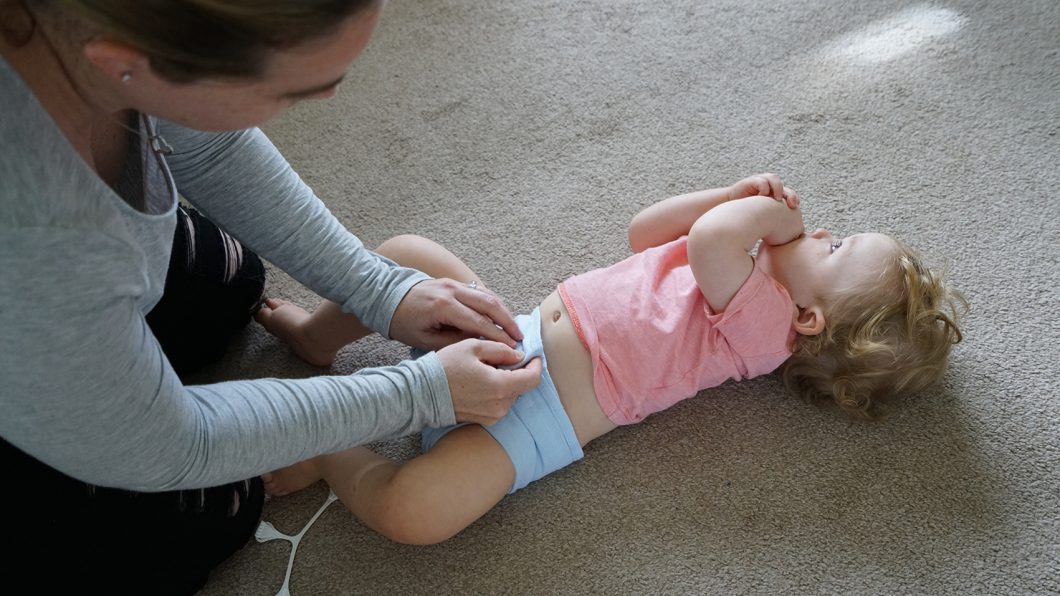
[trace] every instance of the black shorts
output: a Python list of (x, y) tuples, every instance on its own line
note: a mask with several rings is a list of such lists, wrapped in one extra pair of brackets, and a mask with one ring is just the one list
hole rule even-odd
[[(247, 543), (261, 521), (265, 493), (260, 477), (200, 490), (143, 493), (93, 486), (62, 474), (0, 439), (0, 472), (6, 480), (0, 494), (0, 509), (5, 513), (5, 539), (10, 548), (5, 565), (5, 584), (25, 587), (35, 593), (191, 594), (203, 587), (211, 569)], [(146, 319), (178, 373), (186, 374), (221, 358), (232, 338), (247, 324), (261, 300), (265, 276), (261, 260), (194, 210), (181, 208), (164, 296)]]

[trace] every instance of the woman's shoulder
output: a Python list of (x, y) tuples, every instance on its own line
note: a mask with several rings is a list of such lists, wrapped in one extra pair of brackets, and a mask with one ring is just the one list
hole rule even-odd
[(7, 227), (44, 227), (56, 225), (78, 227), (92, 217), (84, 208), (94, 202), (93, 193), (98, 191), (98, 183), (92, 180), (87, 166), (75, 151), (21, 79), (6, 62), (0, 60), (0, 105), (4, 105), (4, 117), (0, 119), (0, 187), (0, 225)]

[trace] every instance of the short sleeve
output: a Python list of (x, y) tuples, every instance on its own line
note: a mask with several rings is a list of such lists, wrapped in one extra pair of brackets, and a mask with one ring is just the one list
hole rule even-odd
[(794, 338), (793, 318), (794, 304), (785, 288), (761, 269), (756, 260), (750, 275), (722, 313), (713, 314), (708, 312), (708, 319), (726, 340), (734, 355), (742, 359), (749, 378), (772, 372), (791, 355), (791, 348)]

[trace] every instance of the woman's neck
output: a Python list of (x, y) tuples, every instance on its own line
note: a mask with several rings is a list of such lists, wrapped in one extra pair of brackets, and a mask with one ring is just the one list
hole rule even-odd
[(0, 54), (20, 76), (39, 102), (63, 133), (71, 145), (87, 164), (102, 175), (100, 159), (100, 143), (114, 138), (115, 114), (101, 105), (100, 94), (92, 92), (91, 74), (82, 71), (89, 67), (76, 56), (61, 54), (63, 48), (56, 47), (38, 22), (31, 33), (22, 43), (17, 45), (0, 35)]
[(20, 76), (42, 106), (48, 113), (76, 150), (91, 164), (93, 129), (97, 123), (110, 119), (112, 113), (117, 111), (104, 105), (105, 94), (95, 89), (91, 67), (70, 44), (58, 43), (63, 41), (55, 32), (59, 27), (48, 29), (26, 10), (27, 24), (20, 36), (0, 35), (0, 54)]

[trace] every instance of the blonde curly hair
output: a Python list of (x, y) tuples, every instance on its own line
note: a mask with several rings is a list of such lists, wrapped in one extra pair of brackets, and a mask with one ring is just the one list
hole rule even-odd
[(897, 250), (878, 282), (850, 290), (834, 300), (825, 311), (826, 329), (816, 336), (799, 335), (793, 354), (781, 368), (782, 379), (790, 391), (809, 401), (832, 401), (846, 412), (860, 418), (877, 419), (884, 413), (880, 405), (892, 396), (920, 391), (938, 382), (946, 368), (952, 345), (964, 338), (956, 323), (968, 306), (962, 295), (945, 284), (942, 274), (925, 267), (921, 255), (897, 240)]

